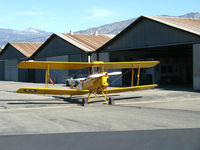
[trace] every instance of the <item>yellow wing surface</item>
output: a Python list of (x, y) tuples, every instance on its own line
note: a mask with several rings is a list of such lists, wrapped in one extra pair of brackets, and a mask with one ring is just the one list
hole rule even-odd
[(81, 95), (89, 93), (89, 90), (85, 90), (69, 89), (63, 89), (47, 88), (38, 88), (24, 87), (26, 88), (21, 88), (17, 90), (17, 93), (35, 94), (44, 94), (59, 95)]
[[(21, 88), (17, 90), (17, 93), (35, 94), (43, 94), (60, 95), (81, 95), (89, 93), (89, 90), (85, 90), (69, 89), (62, 89), (46, 88), (38, 88), (24, 87), (26, 88)], [(105, 89), (103, 92), (108, 94), (112, 93), (116, 93), (132, 91), (145, 90), (153, 88), (159, 85), (155, 84), (153, 84), (151, 85), (136, 86), (132, 87), (116, 88), (109, 89)]]
[(31, 69), (68, 69), (80, 69), (92, 67), (101, 67), (105, 69), (112, 69), (129, 68), (149, 68), (154, 66), (158, 64), (160, 62), (158, 61), (144, 61), (126, 62), (106, 62), (98, 61), (89, 63), (85, 62), (60, 62), (42, 61), (23, 61), (18, 64), (18, 68)]
[(132, 91), (145, 90), (153, 88), (159, 86), (156, 84), (151, 84), (153, 85), (149, 85), (135, 86), (131, 87), (117, 88), (109, 89), (105, 89), (104, 92), (110, 94), (110, 93), (114, 93), (127, 92)]

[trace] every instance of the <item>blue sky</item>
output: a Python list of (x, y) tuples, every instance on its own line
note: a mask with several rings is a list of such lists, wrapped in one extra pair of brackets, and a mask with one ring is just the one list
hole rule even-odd
[(0, 28), (7, 28), (21, 30), (31, 27), (47, 31), (56, 32), (69, 32), (69, 30), (76, 31), (98, 26), (115, 22), (137, 17), (143, 15), (153, 16), (154, 15), (166, 15), (177, 16), (182, 15), (186, 13), (193, 12), (200, 12), (199, 8), (200, 4), (200, 0), (169, 0), (165, 1), (157, 0), (152, 1), (148, 0), (142, 0), (138, 1), (132, 0), (33, 0), (0, 0), (1, 3), (0, 8)]

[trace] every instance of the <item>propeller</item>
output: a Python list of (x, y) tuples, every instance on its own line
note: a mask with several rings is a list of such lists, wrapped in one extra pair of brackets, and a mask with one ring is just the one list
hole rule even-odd
[(123, 73), (121, 72), (113, 72), (109, 73), (105, 72), (105, 73), (94, 74), (89, 76), (89, 78), (96, 78), (104, 76), (118, 75), (121, 75)]

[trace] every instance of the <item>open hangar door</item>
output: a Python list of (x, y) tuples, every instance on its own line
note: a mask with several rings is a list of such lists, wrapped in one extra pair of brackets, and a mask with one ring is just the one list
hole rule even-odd
[[(193, 80), (193, 52), (192, 45), (176, 45), (174, 46), (157, 47), (141, 49), (127, 50), (111, 52), (110, 55), (110, 60), (113, 61), (122, 61), (149, 61), (151, 60), (160, 61), (160, 64), (155, 67), (147, 69), (141, 69), (140, 84), (144, 84), (157, 83), (160, 85), (187, 85), (192, 86)], [(131, 77), (132, 73), (131, 69), (123, 69), (122, 72), (123, 72), (122, 83), (123, 86), (130, 86), (131, 84)], [(134, 85), (136, 85), (137, 71), (137, 69), (134, 69)]]

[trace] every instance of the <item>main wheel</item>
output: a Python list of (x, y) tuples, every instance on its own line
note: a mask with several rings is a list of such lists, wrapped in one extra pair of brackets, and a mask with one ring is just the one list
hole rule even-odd
[(110, 105), (114, 105), (114, 100), (111, 98), (108, 99)]
[(84, 106), (88, 104), (87, 99), (83, 98), (82, 101), (82, 105)]
[(76, 87), (78, 84), (78, 82), (76, 81), (74, 86)]

